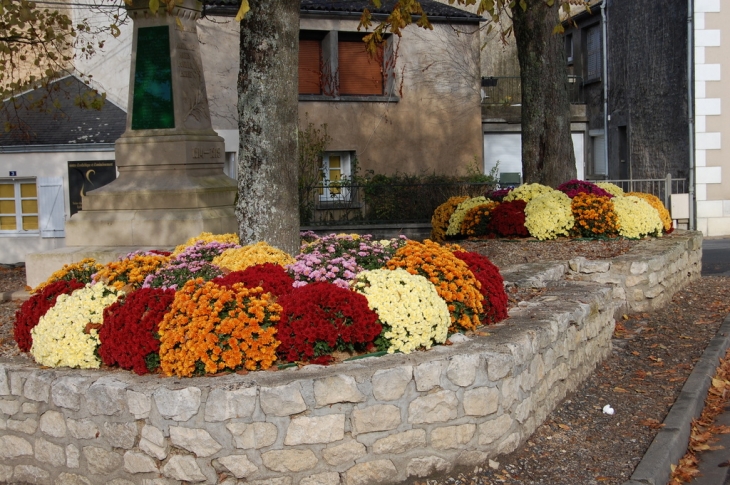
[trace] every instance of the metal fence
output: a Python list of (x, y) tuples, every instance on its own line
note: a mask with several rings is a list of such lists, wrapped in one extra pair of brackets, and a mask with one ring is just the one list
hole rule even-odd
[(670, 208), (670, 198), (671, 194), (679, 194), (688, 192), (688, 180), (684, 178), (679, 179), (673, 178), (669, 173), (665, 178), (659, 179), (627, 179), (605, 180), (620, 187), (626, 192), (638, 192), (649, 193), (654, 195), (664, 202), (665, 207)]
[[(502, 105), (506, 106), (515, 105), (520, 105), (522, 102), (521, 78), (518, 76), (502, 76), (498, 77), (486, 77), (482, 78), (482, 89), (484, 93), (483, 104), (492, 105)], [(568, 76), (568, 90), (569, 100), (571, 104), (584, 104), (585, 102), (583, 91), (583, 81), (581, 77), (577, 76)]]
[(478, 183), (442, 183), (388, 184), (370, 183), (368, 184), (342, 184), (318, 185), (300, 191), (300, 220), (302, 226), (317, 226), (355, 224), (420, 223), (429, 223), (435, 209), (452, 196), (476, 196), (483, 195), (494, 188), (492, 184)]

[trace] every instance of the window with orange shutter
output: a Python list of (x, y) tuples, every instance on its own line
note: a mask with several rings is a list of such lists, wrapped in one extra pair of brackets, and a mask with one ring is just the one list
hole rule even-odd
[(304, 39), (300, 39), (299, 46), (299, 64), (298, 68), (299, 80), (299, 94), (322, 94), (321, 83), (321, 42), (318, 40)]
[(342, 39), (342, 33), (338, 46), (339, 95), (383, 95), (383, 60), (382, 47), (374, 57), (368, 56), (363, 39)]

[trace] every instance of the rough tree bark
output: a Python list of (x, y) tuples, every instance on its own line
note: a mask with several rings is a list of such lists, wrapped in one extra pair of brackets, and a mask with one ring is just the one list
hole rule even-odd
[(250, 3), (251, 9), (240, 25), (240, 69), (238, 83), (238, 104), (239, 122), (238, 201), (236, 207), (241, 245), (264, 241), (291, 254), (297, 254), (299, 246), (299, 231), (297, 179), (298, 59), (299, 0), (258, 0)]
[(522, 94), (522, 159), (524, 183), (539, 183), (553, 187), (577, 177), (570, 127), (570, 107), (567, 89), (567, 72), (563, 37), (553, 33), (553, 28), (559, 24), (559, 2), (555, 1), (550, 8), (544, 0), (526, 0), (527, 7), (524, 11), (519, 5), (513, 9), (513, 24), (521, 72)]

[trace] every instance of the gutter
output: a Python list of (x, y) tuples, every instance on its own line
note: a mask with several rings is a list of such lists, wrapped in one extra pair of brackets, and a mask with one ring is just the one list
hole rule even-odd
[[(609, 79), (607, 53), (608, 48), (607, 41), (607, 25), (608, 21), (606, 9), (608, 0), (604, 0), (601, 4), (602, 28), (602, 39), (603, 47), (602, 51), (603, 75), (603, 101), (604, 123), (604, 155), (607, 171), (606, 177), (610, 178), (608, 167), (609, 167), (609, 159), (608, 155), (609, 151), (609, 132), (608, 121), (610, 120), (610, 116), (608, 113), (608, 89)], [(630, 171), (629, 176), (631, 179), (631, 166), (628, 167)]]
[(66, 144), (32, 145), (18, 145), (0, 146), (0, 154), (8, 153), (40, 153), (63, 152), (113, 152), (115, 149), (115, 143), (86, 143), (82, 144)]

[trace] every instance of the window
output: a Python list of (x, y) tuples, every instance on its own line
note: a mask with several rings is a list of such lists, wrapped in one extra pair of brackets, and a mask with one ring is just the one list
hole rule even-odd
[(38, 196), (36, 184), (34, 180), (12, 180), (8, 181), (0, 181), (0, 233), (12, 233), (35, 232), (39, 232), (38, 209)]
[(340, 185), (350, 177), (350, 161), (351, 157), (349, 152), (325, 152), (323, 155), (322, 171), (321, 178), (320, 201), (325, 202), (336, 202), (349, 200), (349, 189)]
[(573, 63), (573, 37), (572, 33), (565, 35), (565, 46), (566, 58), (567, 62), (569, 65)]
[(605, 153), (605, 138), (603, 130), (594, 130), (601, 133), (591, 133), (593, 166), (593, 175), (598, 176), (600, 175), (604, 176), (608, 176), (608, 168)]
[(299, 95), (322, 95), (334, 97), (347, 96), (383, 96), (387, 89), (386, 82), (391, 76), (386, 76), (386, 50), (382, 46), (373, 58), (366, 52), (366, 44), (362, 41), (364, 34), (349, 32), (325, 31), (300, 31), (299, 65)]
[(586, 73), (585, 77), (587, 82), (588, 81), (600, 79), (602, 73), (601, 36), (600, 24), (597, 24), (586, 29)]

